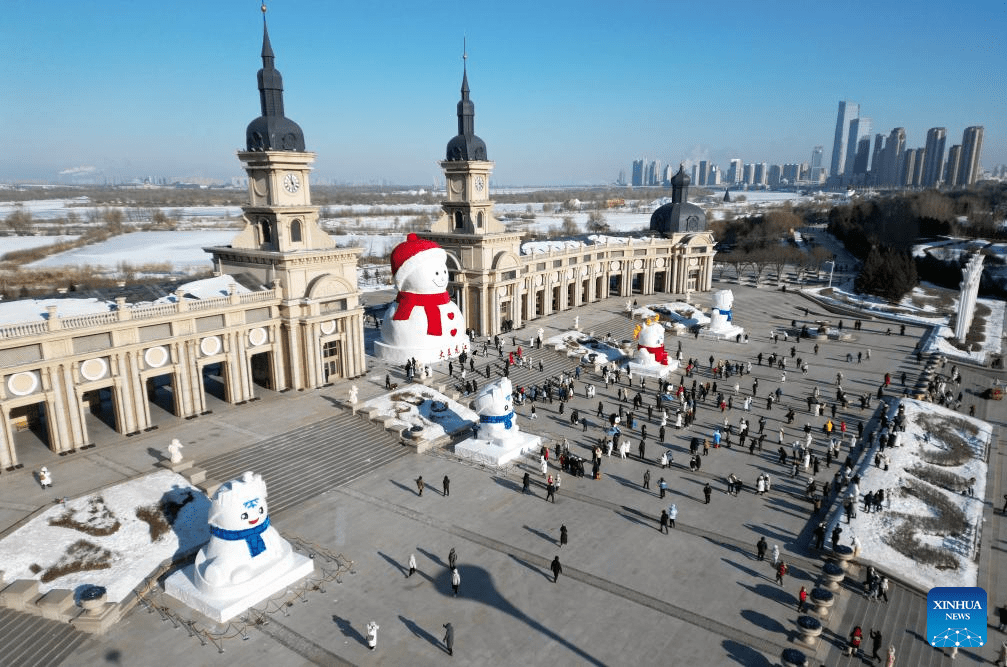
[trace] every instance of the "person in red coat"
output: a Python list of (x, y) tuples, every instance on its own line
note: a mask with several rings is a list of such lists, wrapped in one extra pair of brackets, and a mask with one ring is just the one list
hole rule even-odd
[(853, 630), (851, 631), (847, 648), (845, 654), (849, 656), (859, 652), (862, 639), (862, 630), (860, 626), (855, 626)]
[(808, 594), (807, 590), (805, 586), (801, 586), (799, 593), (798, 613), (803, 613), (805, 609)]
[(788, 568), (785, 562), (781, 560), (777, 566), (776, 579), (777, 583), (783, 586), (783, 581), (784, 575), (788, 573)]

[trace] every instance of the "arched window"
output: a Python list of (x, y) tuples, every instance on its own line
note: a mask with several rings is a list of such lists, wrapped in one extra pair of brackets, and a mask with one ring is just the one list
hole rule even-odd
[(481, 229), (483, 227), (484, 221), (484, 213), (480, 211), (477, 216), (477, 227)]
[(272, 242), (269, 221), (266, 219), (261, 219), (259, 224), (260, 230), (261, 240), (262, 244), (271, 244)]
[(460, 211), (454, 211), (454, 229), (464, 229), (464, 214)]
[(290, 238), (291, 242), (298, 243), (302, 241), (301, 225), (301, 221), (296, 219), (291, 222), (290, 229)]

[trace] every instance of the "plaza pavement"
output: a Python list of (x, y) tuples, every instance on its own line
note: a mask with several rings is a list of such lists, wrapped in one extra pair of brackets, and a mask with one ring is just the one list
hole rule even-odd
[[(245, 636), (224, 641), (224, 653), (138, 607), (105, 637), (86, 639), (61, 665), (267, 664), (278, 665), (339, 664), (432, 665), (452, 661), (457, 664), (640, 665), (777, 665), (781, 651), (792, 644), (797, 589), (815, 582), (820, 561), (808, 548), (810, 505), (802, 499), (807, 472), (792, 481), (777, 462), (775, 434), (789, 405), (798, 417), (786, 431), (788, 448), (808, 419), (818, 434), (823, 418), (810, 418), (803, 400), (815, 382), (830, 399), (840, 369), (852, 394), (875, 391), (885, 371), (909, 374), (910, 387), (921, 369), (909, 354), (924, 329), (910, 326), (905, 336), (884, 336), (888, 323), (866, 321), (851, 343), (826, 342), (816, 357), (807, 341), (796, 347), (812, 366), (806, 378), (789, 366), (783, 402), (768, 415), (766, 450), (754, 456), (739, 448), (712, 450), (698, 474), (685, 467), (690, 436), (706, 437), (724, 417), (704, 404), (692, 429), (668, 429), (667, 443), (678, 465), (671, 471), (659, 470), (658, 415), (648, 424), (648, 465), (636, 460), (605, 459), (600, 481), (565, 475), (555, 504), (545, 502), (539, 474), (525, 463), (498, 472), (460, 462), (445, 452), (399, 457), (338, 488), (318, 488), (315, 496), (272, 517), (281, 532), (308, 540), (354, 560), (353, 572), (270, 617), (269, 625), (247, 627)], [(316, 391), (275, 395), (245, 406), (216, 405), (213, 414), (191, 421), (167, 420), (159, 430), (128, 439), (105, 436), (95, 449), (48, 461), (57, 486), (43, 493), (28, 469), (0, 476), (0, 529), (7, 530), (60, 495), (74, 496), (151, 471), (171, 437), (183, 441), (185, 456), (199, 462), (333, 416), (351, 381)], [(793, 342), (772, 344), (768, 332), (804, 320), (839, 319), (796, 294), (737, 286), (733, 281), (718, 285), (735, 291), (735, 318), (752, 336), (748, 345), (685, 337), (665, 341), (672, 353), (681, 339), (685, 356), (700, 359), (699, 382), (710, 381), (707, 357), (753, 362), (753, 374), (739, 378), (744, 391), (758, 377), (760, 398), (779, 386), (779, 372), (754, 365), (758, 351), (788, 353)], [(554, 440), (566, 437), (581, 455), (602, 432), (595, 411), (598, 399), (614, 412), (616, 389), (587, 374), (578, 383), (579, 393), (561, 417), (557, 404), (537, 404), (539, 418), (521, 426)], [(633, 323), (620, 319), (625, 299), (615, 298), (536, 321), (515, 335), (527, 337), (541, 325), (549, 336), (569, 328), (576, 313), (583, 331), (601, 335), (621, 321), (625, 329), (610, 331), (617, 338), (630, 338)], [(1007, 584), (997, 574), (1004, 563), (1003, 516), (989, 512), (980, 578), (988, 582), (991, 604), (1007, 599)], [(855, 598), (847, 591), (827, 624), (832, 642), (823, 642), (809, 664), (853, 664), (834, 648)], [(783, 587), (776, 585), (771, 564), (754, 559), (754, 544), (762, 534), (792, 566)], [(382, 392), (386, 372), (399, 379), (402, 373), (371, 359), (369, 375), (356, 380), (362, 401)], [(1007, 481), (1001, 446), (993, 447), (989, 498), (1000, 499)], [(452, 546), (458, 550), (462, 593), (452, 598), (446, 560)], [(655, 519), (670, 501), (679, 506), (677, 528), (662, 536)], [(531, 357), (545, 360), (548, 375), (575, 365), (553, 352), (531, 350)], [(900, 656), (927, 648), (911, 627), (900, 639)], [(760, 498), (751, 492), (762, 469), (773, 475), (773, 492)], [(579, 408), (593, 425), (587, 437), (567, 419), (571, 408)], [(725, 494), (724, 478), (733, 471), (747, 486), (739, 498)], [(455, 656), (449, 659), (440, 642), (447, 621), (456, 629)], [(377, 651), (367, 650), (364, 627), (372, 619), (380, 625)], [(845, 354), (869, 346), (872, 363), (847, 364)], [(526, 468), (537, 481), (532, 495), (520, 494), (520, 478)], [(555, 584), (547, 566), (559, 554), (565, 572)], [(1000, 639), (994, 626), (981, 657), (989, 659)], [(420, 570), (411, 579), (404, 576), (409, 553), (415, 553)], [(670, 484), (667, 500), (657, 499), (657, 481), (663, 474)], [(982, 404), (1000, 424), (1004, 422), (1003, 404)], [(599, 387), (596, 399), (584, 399), (582, 385), (591, 380)], [(715, 489), (711, 505), (703, 505), (701, 489), (708, 480)], [(538, 374), (522, 368), (511, 373), (517, 385)], [(753, 402), (752, 429), (765, 409), (764, 398)], [(558, 547), (559, 525), (569, 527), (570, 545)], [(451, 497), (440, 496), (440, 479), (451, 476)], [(851, 406), (847, 424), (871, 417)], [(422, 474), (428, 490), (418, 498), (413, 481)], [(652, 491), (639, 488), (649, 464)], [(742, 413), (737, 407), (728, 415), (735, 425)], [(709, 293), (693, 297), (708, 308)], [(980, 656), (962, 653), (957, 664)], [(822, 468), (820, 483), (835, 472)], [(635, 453), (638, 431), (629, 433)], [(441, 367), (435, 380), (447, 380)]]

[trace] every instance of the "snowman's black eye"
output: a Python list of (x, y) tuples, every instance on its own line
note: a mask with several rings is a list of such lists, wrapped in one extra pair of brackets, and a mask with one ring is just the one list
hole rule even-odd
[(264, 514), (264, 507), (260, 507), (259, 509), (259, 513), (260, 515)]
[(248, 514), (246, 511), (244, 514), (243, 512), (240, 518), (243, 520), (247, 520), (249, 515)]

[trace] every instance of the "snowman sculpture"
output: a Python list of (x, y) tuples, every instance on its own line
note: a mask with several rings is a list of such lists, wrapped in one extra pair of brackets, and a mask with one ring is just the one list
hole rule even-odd
[(421, 363), (429, 363), (451, 359), (468, 350), (469, 344), (463, 315), (446, 290), (448, 282), (447, 253), (434, 242), (409, 234), (407, 240), (395, 247), (391, 255), (391, 267), (398, 294), (386, 312), (381, 328), (381, 340), (375, 343), (375, 355), (384, 360), (399, 363), (414, 359)]
[(667, 353), (664, 347), (665, 329), (658, 319), (652, 318), (645, 321), (644, 325), (638, 325), (635, 333), (638, 343), (638, 349), (633, 360), (642, 365), (655, 364), (667, 366), (669, 362)]
[(713, 305), (711, 310), (709, 330), (712, 332), (724, 332), (734, 328), (732, 320), (733, 292), (730, 290), (719, 290), (713, 293), (712, 298)]
[(246, 471), (241, 477), (223, 484), (213, 496), (207, 519), (210, 529), (210, 539), (197, 553), (194, 563), (172, 574), (165, 580), (165, 591), (211, 618), (223, 622), (313, 573), (314, 567), (310, 559), (293, 551), (290, 544), (271, 526), (266, 499), (266, 487), (261, 475)]
[(502, 378), (485, 386), (477, 393), (472, 406), (479, 416), (479, 423), (476, 435), (455, 445), (455, 452), (458, 456), (488, 465), (500, 466), (512, 461), (527, 452), (536, 451), (541, 447), (542, 437), (521, 431), (513, 403), (513, 386), (509, 378)]

